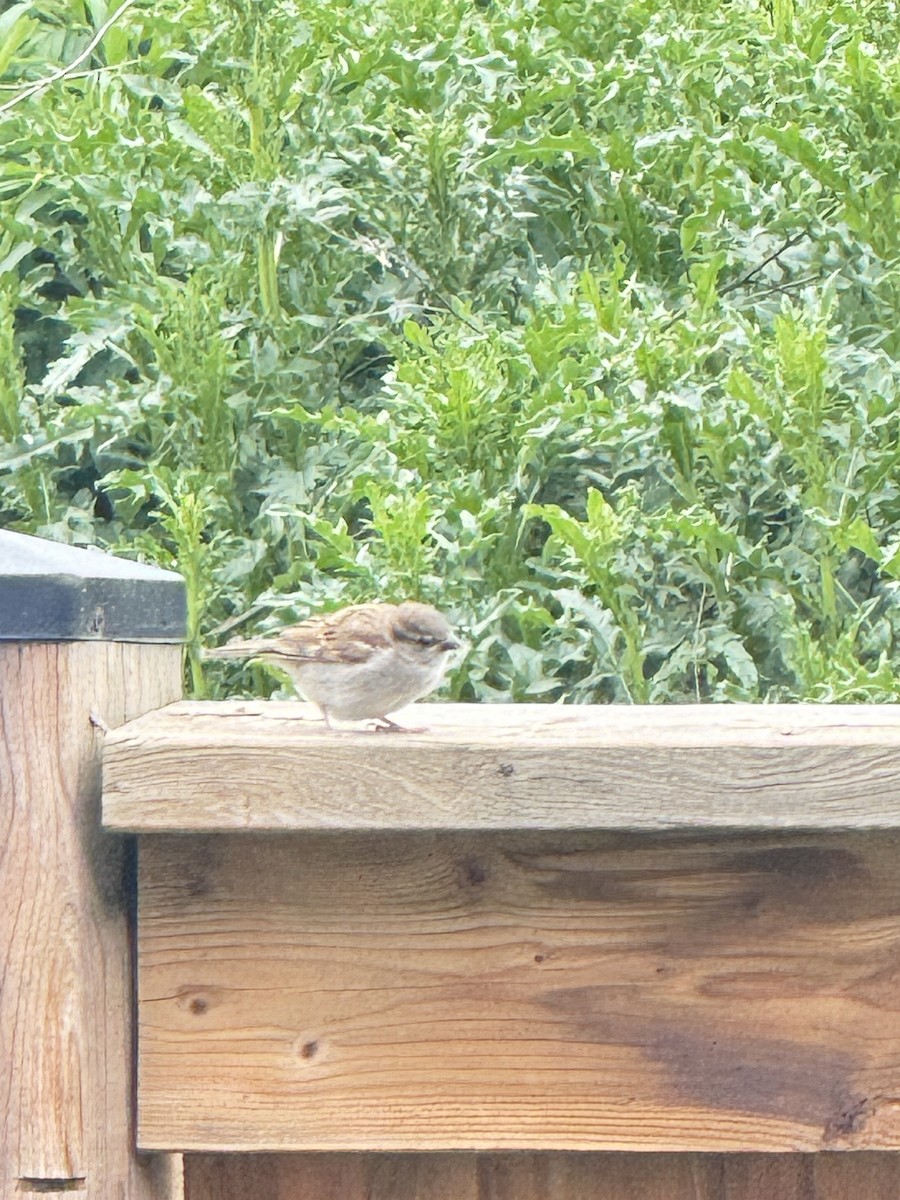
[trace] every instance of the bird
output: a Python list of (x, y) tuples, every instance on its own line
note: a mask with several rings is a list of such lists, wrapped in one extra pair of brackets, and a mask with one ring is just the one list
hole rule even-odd
[(461, 647), (446, 617), (432, 606), (414, 600), (396, 604), (375, 602), (354, 605), (289, 626), (272, 636), (232, 640), (218, 648), (207, 650), (204, 657), (228, 659), (258, 659), (281, 668), (291, 679), (298, 693), (319, 707), (327, 727), (333, 730), (332, 719), (353, 721), (375, 719), (376, 729), (391, 732), (423, 732), (398, 725), (387, 715), (430, 693), (441, 681), (451, 653)]

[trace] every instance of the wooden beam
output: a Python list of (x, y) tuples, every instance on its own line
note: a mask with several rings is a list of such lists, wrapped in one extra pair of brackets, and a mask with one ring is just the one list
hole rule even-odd
[(3, 803), (0, 864), (0, 1196), (70, 1191), (85, 1197), (161, 1200), (179, 1195), (172, 1164), (154, 1157), (136, 1157), (133, 1150), (132, 963), (133, 850), (100, 828), (100, 751), (104, 733), (91, 717), (112, 726), (181, 692), (181, 646), (114, 642), (0, 643), (0, 791)]
[(573, 1153), (516, 1154), (512, 1155), (447, 1154), (189, 1155), (186, 1159), (186, 1200), (243, 1200), (259, 1196), (269, 1200), (896, 1200), (900, 1193), (900, 1155), (887, 1153), (780, 1155), (751, 1154), (737, 1155)]
[(150, 1150), (509, 1150), (797, 1151), (900, 1148), (900, 897), (897, 886), (900, 833), (727, 835), (484, 831), (473, 833), (147, 835), (140, 844), (139, 1145)]
[(411, 711), (411, 722), (429, 725), (429, 733), (385, 735), (362, 732), (327, 732), (310, 707), (297, 703), (183, 703), (144, 716), (109, 735), (104, 758), (104, 821), (110, 828), (133, 831), (444, 829), (789, 829), (891, 828), (900, 825), (900, 706), (662, 706), (422, 705)]

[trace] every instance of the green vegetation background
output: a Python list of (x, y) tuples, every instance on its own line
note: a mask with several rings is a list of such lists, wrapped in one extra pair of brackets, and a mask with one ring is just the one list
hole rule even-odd
[[(442, 606), (472, 643), (446, 691), (458, 699), (634, 701), (773, 699), (895, 700), (900, 672), (900, 489), (898, 427), (900, 324), (900, 20), (895, 2), (598, 0), (194, 0), (127, 3), (97, 46), (89, 48), (113, 8), (90, 0), (5, 4), (0, 24), (0, 524), (137, 556), (182, 571), (190, 592), (189, 680), (195, 695), (275, 686), (227, 664), (200, 666), (201, 641), (267, 629), (352, 600), (416, 596)], [(68, 75), (31, 92), (27, 85), (68, 64)]]

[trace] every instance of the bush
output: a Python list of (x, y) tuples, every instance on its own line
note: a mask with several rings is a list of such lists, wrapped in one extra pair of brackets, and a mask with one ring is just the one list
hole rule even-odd
[[(894, 700), (899, 663), (900, 495), (898, 484), (900, 71), (894, 2), (675, 4), (668, 0), (515, 0), (504, 6), (455, 0), (240, 3), (216, 0), (126, 8), (82, 62), (106, 12), (103, 6), (53, 0), (39, 10), (17, 3), (0, 15), (0, 129), (6, 148), (0, 170), (0, 521), (17, 529), (140, 556), (184, 572), (190, 597), (189, 681), (194, 695), (230, 693), (247, 679), (233, 665), (200, 663), (200, 641), (272, 627), (351, 600), (416, 596), (442, 606), (472, 643), (446, 693), (461, 700)], [(74, 69), (29, 95), (52, 61)]]

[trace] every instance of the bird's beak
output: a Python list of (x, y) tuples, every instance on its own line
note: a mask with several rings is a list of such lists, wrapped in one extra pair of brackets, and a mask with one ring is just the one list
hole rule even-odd
[(439, 644), (439, 649), (446, 652), (454, 651), (460, 647), (460, 642), (452, 638), (448, 638)]

